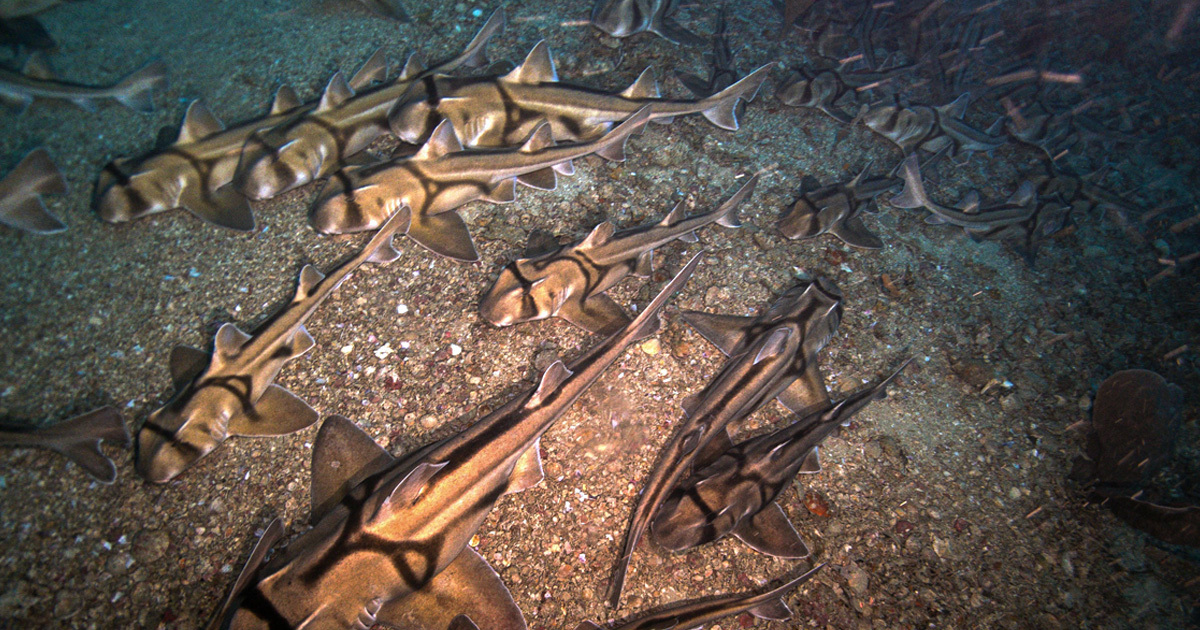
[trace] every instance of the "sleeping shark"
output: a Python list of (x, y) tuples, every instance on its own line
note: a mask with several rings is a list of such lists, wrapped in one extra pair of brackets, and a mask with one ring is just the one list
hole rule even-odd
[(821, 471), (818, 448), (822, 441), (872, 401), (885, 397), (887, 387), (909, 363), (911, 359), (883, 382), (853, 395), (830, 408), (799, 418), (787, 427), (733, 445), (728, 442), (728, 434), (718, 433), (714, 438), (726, 447), (718, 457), (683, 481), (663, 503), (651, 525), (652, 540), (664, 548), (675, 552), (687, 550), (732, 534), (757, 551), (781, 558), (801, 558), (809, 556), (809, 550), (776, 500), (798, 473), (813, 474)]
[(421, 142), (440, 121), (449, 120), (458, 132), (463, 143), (471, 147), (497, 147), (518, 145), (543, 121), (549, 121), (555, 141), (585, 141), (595, 139), (645, 106), (651, 106), (650, 120), (664, 125), (678, 116), (699, 113), (716, 126), (733, 131), (738, 129), (736, 108), (740, 101), (752, 101), (774, 64), (766, 64), (718, 93), (698, 100), (663, 99), (649, 67), (625, 90), (618, 94), (560, 82), (550, 50), (543, 40), (531, 49), (521, 65), (502, 76), (478, 77), (435, 76), (426, 86), (423, 97), (398, 100), (389, 118), (392, 130), (402, 140), (412, 143)]
[(728, 443), (727, 427), (777, 398), (792, 412), (803, 415), (829, 405), (829, 397), (817, 364), (817, 354), (836, 333), (842, 314), (841, 292), (831, 280), (823, 277), (787, 290), (767, 311), (756, 318), (714, 315), (686, 310), (681, 317), (730, 357), (716, 376), (701, 391), (683, 399), (684, 417), (662, 450), (641, 491), (623, 542), (607, 597), (610, 606), (617, 609), (633, 550), (662, 504), (693, 466), (708, 464)]
[(635, 341), (658, 326), (659, 313), (670, 297), (685, 284), (701, 259), (699, 253), (665, 286), (632, 323), (574, 361), (570, 369), (557, 361), (546, 369), (538, 386), (518, 395), (460, 433), (396, 459), (350, 421), (336, 416), (326, 419), (313, 447), (313, 527), (248, 578), (236, 580), (245, 589), (232, 595), (218, 613), (216, 627), (233, 629), (322, 628), (369, 628), (372, 624), (434, 628), (446, 627), (456, 615), (465, 614), (489, 630), (525, 630), (525, 620), (502, 581), (469, 543), (502, 495), (523, 491), (543, 479), (540, 438)]
[(144, 479), (156, 483), (167, 483), (223, 443), (230, 436), (272, 436), (289, 434), (316, 423), (319, 414), (295, 394), (272, 383), (285, 364), (309, 351), (316, 343), (303, 325), (352, 272), (365, 263), (388, 263), (400, 256), (392, 246), (393, 237), (407, 229), (411, 212), (403, 207), (391, 217), (359, 253), (326, 276), (308, 264), (301, 271), (294, 299), (251, 336), (228, 322), (217, 331), (212, 355), (188, 346), (177, 346), (170, 355), (171, 374), (179, 391), (171, 401), (151, 414), (137, 434), (136, 470)]
[(486, 64), (486, 45), (506, 26), (504, 9), (497, 9), (460, 54), (426, 69), (416, 55), (411, 56), (400, 75), (393, 81), (351, 96), (339, 74), (334, 76), (317, 107), (269, 128), (253, 133), (242, 150), (234, 179), (235, 187), (251, 199), (266, 199), (327, 176), (346, 166), (375, 140), (390, 132), (388, 118), (393, 105), (424, 81), (462, 66), (480, 67)]
[[(244, 145), (255, 132), (278, 125), (317, 107), (318, 103), (302, 104), (291, 87), (283, 86), (276, 93), (268, 115), (228, 129), (198, 99), (190, 104), (175, 142), (136, 159), (117, 158), (105, 166), (97, 181), (95, 205), (102, 219), (111, 223), (125, 222), (181, 207), (209, 223), (236, 231), (253, 231), (256, 225), (248, 200), (231, 185)], [(381, 52), (375, 52), (348, 83), (347, 90), (359, 89), (385, 77), (387, 64)]]
[(969, 95), (965, 93), (951, 103), (936, 107), (922, 105), (904, 106), (898, 102), (869, 108), (861, 117), (862, 122), (871, 130), (893, 142), (907, 155), (921, 149), (933, 153), (946, 150), (953, 156), (968, 156), (975, 152), (991, 152), (1007, 143), (1005, 137), (979, 131), (967, 124), (963, 118), (969, 101)]
[[(700, 628), (711, 622), (740, 613), (748, 613), (757, 618), (778, 621), (789, 620), (792, 614), (784, 601), (784, 597), (793, 590), (813, 577), (826, 564), (821, 564), (780, 586), (760, 594), (746, 593), (722, 596), (675, 604), (661, 610), (640, 616), (608, 630), (655, 630), (659, 629), (690, 630)], [(580, 623), (574, 630), (602, 630), (601, 626), (589, 621)], [(465, 626), (457, 630), (470, 630), (472, 626)]]
[(702, 45), (704, 40), (684, 28), (668, 15), (679, 6), (679, 0), (596, 0), (589, 21), (594, 27), (615, 38), (622, 38), (648, 31), (673, 43), (694, 46)]
[(399, 206), (412, 208), (412, 223), (407, 233), (414, 241), (439, 255), (467, 262), (478, 260), (478, 254), (466, 225), (455, 209), (476, 199), (505, 204), (515, 199), (517, 182), (539, 189), (552, 190), (557, 186), (556, 172), (573, 172), (572, 160), (594, 153), (609, 161), (624, 161), (626, 139), (644, 127), (650, 116), (650, 107), (646, 106), (599, 139), (591, 142), (555, 146), (548, 122), (538, 126), (519, 149), (464, 149), (450, 121), (443, 121), (416, 154), (345, 172), (330, 180), (310, 210), (310, 222), (316, 231), (327, 234), (349, 233), (373, 229)]
[(858, 92), (883, 83), (912, 69), (911, 64), (873, 72), (865, 71), (851, 72), (836, 68), (812, 69), (801, 67), (789, 73), (781, 82), (776, 91), (776, 97), (787, 106), (819, 110), (842, 124), (853, 123), (853, 116), (843, 108), (848, 107), (853, 111), (859, 110), (860, 102)]
[(865, 226), (862, 220), (862, 210), (881, 194), (892, 190), (903, 183), (900, 179), (889, 177), (866, 179), (869, 163), (859, 174), (847, 183), (837, 183), (802, 192), (799, 200), (783, 214), (778, 223), (779, 230), (786, 237), (793, 240), (814, 238), (822, 234), (829, 233), (851, 246), (866, 249), (882, 249), (883, 241)]
[(630, 275), (646, 279), (653, 270), (653, 253), (656, 248), (675, 239), (696, 242), (695, 231), (714, 222), (727, 227), (740, 227), (735, 211), (752, 193), (758, 177), (754, 175), (726, 202), (711, 212), (689, 218), (684, 218), (682, 208), (678, 205), (659, 223), (616, 232), (609, 221), (597, 225), (586, 238), (575, 244), (561, 247), (534, 257), (515, 260), (504, 267), (496, 281), (480, 301), (480, 313), (483, 318), (498, 327), (545, 319), (556, 316), (590, 332), (608, 335), (628, 324), (629, 317), (605, 292)]
[(34, 53), (28, 59), (21, 73), (0, 67), (0, 103), (22, 113), (36, 99), (69, 101), (88, 111), (94, 111), (96, 100), (113, 99), (130, 108), (145, 112), (153, 112), (153, 91), (166, 86), (166, 65), (155, 60), (111, 86), (90, 86), (58, 81), (42, 53)]
[(52, 425), (36, 428), (30, 426), (0, 423), (0, 446), (24, 448), (45, 448), (59, 453), (74, 462), (97, 481), (108, 484), (116, 480), (117, 472), (114, 462), (100, 451), (99, 444), (102, 440), (125, 447), (130, 446), (130, 436), (120, 414), (114, 407), (105, 406)]
[(0, 181), (0, 223), (16, 229), (39, 234), (49, 234), (64, 231), (67, 227), (47, 209), (40, 195), (49, 194), (66, 194), (67, 182), (44, 148), (37, 148), (27, 154), (13, 170)]

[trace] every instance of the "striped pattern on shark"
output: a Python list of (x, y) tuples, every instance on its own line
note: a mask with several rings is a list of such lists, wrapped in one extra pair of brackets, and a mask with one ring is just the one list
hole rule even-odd
[[(211, 224), (238, 231), (251, 231), (256, 227), (249, 201), (231, 186), (243, 147), (255, 132), (278, 125), (317, 107), (319, 103), (302, 104), (291, 87), (283, 86), (277, 90), (268, 115), (228, 129), (198, 99), (189, 105), (177, 139), (173, 144), (155, 150), (137, 159), (117, 158), (104, 167), (97, 182), (95, 205), (102, 219), (111, 223), (125, 222), (177, 208), (183, 208)], [(359, 89), (385, 77), (387, 65), (381, 52), (377, 50), (348, 83), (342, 79), (339, 84), (349, 90)]]
[(936, 107), (917, 105), (905, 107), (897, 103), (873, 107), (861, 115), (861, 120), (869, 129), (893, 142), (907, 155), (921, 149), (933, 153), (947, 149), (952, 156), (962, 155), (967, 157), (974, 152), (990, 153), (1007, 142), (1006, 138), (977, 130), (966, 123), (963, 118), (970, 96), (965, 93), (951, 103)]
[(787, 427), (732, 445), (724, 433), (714, 439), (725, 441), (726, 449), (714, 460), (680, 483), (658, 511), (651, 525), (652, 539), (664, 548), (678, 553), (732, 534), (759, 552), (782, 558), (804, 558), (810, 552), (776, 501), (798, 473), (815, 474), (821, 470), (817, 447), (821, 442), (872, 401), (883, 398), (887, 387), (910, 362), (911, 358), (881, 383), (853, 395), (831, 407), (799, 418)]
[(490, 630), (524, 630), (525, 622), (503, 583), (468, 543), (502, 495), (522, 491), (543, 479), (539, 439), (625, 351), (629, 345), (657, 327), (660, 310), (688, 279), (701, 259), (698, 254), (668, 283), (632, 323), (576, 360), (569, 369), (558, 361), (545, 370), (539, 385), (513, 398), (460, 433), (396, 459), (348, 420), (336, 416), (325, 421), (313, 447), (313, 528), (292, 543), (281, 554), (261, 568), (218, 614), (218, 627), (237, 629), (319, 628), (366, 628), (375, 623), (404, 627), (446, 627), (456, 615), (465, 614)]
[(843, 310), (840, 291), (829, 278), (820, 278), (789, 290), (757, 318), (714, 315), (690, 311), (682, 313), (685, 321), (730, 356), (718, 374), (699, 392), (683, 399), (684, 418), (662, 449), (642, 488), (623, 542), (607, 596), (610, 607), (618, 607), (632, 553), (659, 508), (692, 467), (707, 464), (728, 444), (727, 427), (757, 410), (775, 398), (795, 413), (804, 414), (829, 405), (829, 398), (816, 360), (817, 354), (836, 332)]
[(740, 101), (752, 101), (774, 64), (766, 64), (717, 94), (698, 100), (663, 99), (649, 67), (625, 90), (618, 94), (560, 82), (549, 48), (543, 40), (533, 47), (522, 64), (505, 75), (497, 77), (457, 77), (437, 76), (426, 82), (424, 97), (400, 100), (390, 115), (391, 130), (402, 140), (412, 143), (421, 142), (441, 120), (450, 120), (466, 146), (495, 147), (518, 145), (543, 121), (549, 121), (555, 140), (587, 141), (598, 137), (645, 106), (651, 106), (651, 120), (665, 125), (678, 116), (698, 113), (720, 128), (733, 131), (738, 129), (736, 109)]
[(17, 426), (5, 423), (0, 425), (0, 446), (23, 448), (42, 448), (52, 450), (68, 458), (99, 482), (109, 484), (116, 480), (117, 472), (115, 465), (98, 447), (102, 440), (124, 447), (130, 446), (130, 435), (119, 413), (114, 407), (105, 406), (55, 424), (41, 427)]
[(390, 133), (389, 114), (397, 101), (407, 97), (414, 87), (436, 75), (452, 71), (460, 66), (481, 67), (486, 64), (486, 45), (503, 30), (506, 18), (503, 9), (497, 9), (460, 54), (426, 69), (416, 55), (411, 56), (400, 75), (393, 81), (351, 96), (337, 74), (317, 107), (269, 128), (252, 134), (242, 151), (235, 175), (235, 187), (251, 199), (266, 199), (327, 176), (342, 168), (376, 139)]
[(580, 242), (532, 257), (515, 260), (502, 269), (498, 279), (480, 301), (480, 315), (492, 324), (500, 327), (558, 316), (590, 332), (608, 335), (628, 324), (629, 318), (620, 306), (604, 293), (629, 275), (645, 278), (653, 271), (653, 251), (660, 246), (677, 239), (692, 242), (696, 241), (695, 231), (712, 223), (728, 227), (740, 227), (735, 211), (753, 192), (758, 176), (752, 176), (730, 199), (713, 211), (689, 218), (684, 217), (682, 208), (678, 205), (659, 223), (616, 232), (610, 222), (600, 223)]
[(304, 324), (349, 275), (365, 262), (388, 263), (400, 256), (392, 246), (393, 237), (406, 231), (411, 212), (402, 207), (373, 237), (362, 251), (326, 276), (308, 264), (301, 270), (296, 294), (292, 301), (250, 336), (228, 322), (217, 331), (212, 354), (181, 345), (171, 351), (171, 373), (179, 391), (172, 400), (151, 414), (137, 434), (136, 466), (141, 477), (158, 484), (170, 481), (232, 436), (272, 436), (293, 433), (318, 421), (317, 412), (297, 396), (273, 383), (283, 366), (309, 351), (316, 344)]
[(862, 220), (862, 210), (880, 195), (893, 189), (902, 184), (902, 180), (891, 177), (866, 179), (869, 163), (857, 176), (845, 184), (837, 183), (802, 192), (800, 198), (783, 214), (778, 223), (779, 230), (786, 237), (793, 240), (814, 238), (822, 234), (829, 233), (851, 246), (866, 249), (882, 249), (883, 243), (879, 236), (868, 230)]
[(539, 189), (552, 190), (558, 185), (556, 171), (566, 170), (573, 160), (593, 153), (609, 161), (623, 161), (625, 143), (629, 136), (641, 130), (649, 119), (651, 109), (646, 106), (596, 141), (555, 146), (548, 124), (539, 125), (520, 149), (465, 150), (450, 122), (444, 120), (416, 154), (340, 174), (329, 182), (310, 210), (310, 223), (318, 232), (330, 234), (348, 233), (373, 229), (400, 205), (410, 207), (414, 216), (407, 235), (419, 244), (440, 255), (463, 261), (478, 261), (478, 254), (466, 225), (454, 210), (476, 199), (505, 204), (515, 199), (517, 182)]
[(43, 99), (69, 101), (88, 111), (95, 111), (95, 101), (113, 99), (130, 108), (144, 112), (153, 112), (153, 91), (166, 87), (166, 65), (155, 60), (111, 86), (89, 86), (59, 81), (41, 53), (34, 53), (28, 59), (21, 73), (0, 68), (0, 103), (22, 113), (35, 99)]
[(67, 227), (47, 209), (40, 195), (49, 194), (66, 194), (67, 182), (44, 148), (37, 148), (27, 154), (13, 170), (0, 181), (0, 223), (16, 229), (39, 234), (49, 234), (64, 231)]
[(615, 38), (622, 38), (644, 32), (650, 32), (676, 44), (695, 46), (704, 45), (704, 40), (681, 26), (668, 15), (675, 11), (679, 4), (679, 0), (596, 0), (589, 21), (594, 27)]

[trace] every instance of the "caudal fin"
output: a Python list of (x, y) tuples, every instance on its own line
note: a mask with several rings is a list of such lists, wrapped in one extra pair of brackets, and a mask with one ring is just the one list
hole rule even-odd
[(642, 338), (656, 332), (660, 324), (659, 313), (671, 296), (683, 287), (691, 276), (705, 252), (701, 251), (694, 256), (659, 293), (625, 329), (617, 334), (622, 335), (628, 335), (634, 340)]
[(732, 85), (702, 101), (709, 106), (700, 113), (716, 126), (735, 132), (739, 126), (736, 113), (737, 104), (743, 100), (749, 102), (754, 99), (758, 91), (767, 78), (769, 70), (776, 64), (770, 63), (759, 68)]
[(63, 231), (67, 227), (48, 210), (39, 196), (43, 194), (62, 194), (68, 191), (66, 181), (44, 148), (38, 148), (29, 153), (0, 183), (0, 222), (15, 228), (35, 233), (46, 234)]
[(651, 106), (647, 105), (637, 111), (619, 125), (608, 132), (596, 142), (597, 148), (593, 153), (607, 160), (621, 162), (625, 160), (625, 145), (629, 137), (636, 133), (640, 133), (649, 120), (651, 112)]
[(114, 89), (114, 98), (127, 107), (144, 112), (152, 112), (154, 108), (153, 99), (153, 93), (155, 89), (165, 88), (167, 82), (166, 77), (166, 65), (160, 61), (154, 61), (128, 76), (116, 85)]
[(904, 188), (900, 195), (893, 197), (889, 203), (894, 207), (907, 209), (927, 207), (929, 201), (921, 179), (917, 156), (913, 154), (906, 158), (901, 165), (901, 175), (905, 183)]
[(99, 444), (102, 439), (126, 447), (130, 446), (130, 435), (119, 413), (114, 407), (106, 406), (69, 419), (38, 432), (46, 438), (46, 446), (72, 460), (94, 478), (104, 483), (113, 483), (117, 473), (114, 463), (100, 451)]

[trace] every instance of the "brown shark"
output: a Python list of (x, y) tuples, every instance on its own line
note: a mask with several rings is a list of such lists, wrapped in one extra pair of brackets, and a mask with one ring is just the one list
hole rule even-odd
[(549, 121), (555, 141), (583, 141), (595, 139), (645, 106), (651, 106), (650, 120), (665, 124), (677, 116), (699, 113), (715, 125), (728, 130), (738, 130), (736, 110), (739, 101), (752, 101), (773, 64), (767, 64), (715, 95), (698, 100), (662, 99), (657, 84), (648, 68), (624, 91), (618, 94), (560, 82), (548, 47), (543, 40), (535, 45), (522, 64), (505, 75), (488, 77), (434, 77), (423, 97), (398, 101), (390, 116), (392, 130), (402, 140), (412, 143), (421, 142), (441, 120), (450, 120), (466, 146), (490, 147), (511, 146), (521, 143), (542, 122)]
[(153, 111), (153, 91), (166, 86), (166, 66), (161, 62), (152, 62), (131, 74), (112, 86), (90, 86), (58, 81), (44, 56), (39, 53), (35, 53), (29, 57), (21, 73), (0, 68), (0, 103), (18, 111), (24, 111), (35, 99), (43, 99), (69, 101), (88, 111), (95, 111), (95, 100), (113, 99), (128, 107), (145, 112)]
[(670, 15), (679, 6), (679, 0), (596, 0), (591, 14), (590, 23), (596, 28), (613, 37), (622, 38), (644, 32), (653, 33), (673, 43), (694, 46), (703, 44), (704, 40), (679, 25)]
[(374, 14), (403, 23), (411, 22), (411, 18), (405, 9), (403, 3), (398, 0), (357, 0)]
[(318, 414), (306, 402), (273, 382), (284, 365), (309, 351), (316, 343), (303, 326), (319, 307), (353, 271), (366, 262), (387, 263), (400, 256), (392, 246), (392, 238), (406, 229), (411, 215), (404, 207), (389, 219), (361, 252), (326, 276), (308, 264), (302, 269), (295, 298), (251, 336), (230, 323), (223, 324), (216, 334), (213, 354), (180, 345), (173, 350), (169, 361), (178, 392), (171, 401), (151, 414), (137, 435), (136, 467), (141, 477), (158, 484), (170, 481), (232, 436), (270, 436), (290, 434), (317, 422)]
[(591, 154), (613, 161), (623, 161), (626, 138), (644, 127), (651, 114), (648, 105), (594, 142), (555, 146), (548, 123), (540, 124), (520, 149), (465, 150), (450, 121), (443, 121), (415, 155), (388, 161), (341, 174), (330, 181), (310, 210), (310, 223), (320, 233), (348, 233), (374, 229), (387, 216), (401, 206), (410, 206), (413, 215), (408, 237), (439, 255), (462, 261), (476, 261), (478, 256), (467, 227), (455, 209), (476, 199), (505, 204), (515, 199), (517, 181), (538, 189), (551, 190), (557, 186), (556, 171), (568, 170), (572, 160)]
[(663, 448), (642, 489), (623, 542), (608, 593), (608, 604), (618, 608), (628, 566), (634, 549), (664, 500), (695, 464), (704, 465), (728, 444), (727, 426), (756, 411), (776, 397), (794, 413), (805, 414), (828, 405), (829, 399), (815, 356), (836, 332), (842, 314), (841, 293), (830, 279), (822, 278), (790, 289), (758, 318), (713, 315), (688, 311), (682, 318), (731, 357), (703, 390), (683, 400), (684, 419)]
[[(786, 595), (800, 585), (812, 578), (825, 565), (821, 564), (776, 588), (761, 594), (746, 593), (722, 596), (677, 604), (656, 612), (639, 616), (634, 619), (613, 627), (609, 630), (654, 630), (658, 629), (689, 630), (700, 628), (711, 622), (740, 613), (748, 613), (758, 618), (777, 621), (790, 619), (792, 613), (783, 600)], [(579, 623), (575, 630), (601, 630), (601, 626), (589, 621)]]
[(111, 406), (105, 406), (53, 425), (37, 428), (0, 422), (0, 446), (24, 448), (41, 448), (53, 450), (73, 461), (96, 480), (106, 484), (114, 482), (117, 474), (115, 463), (100, 451), (99, 443), (103, 440), (128, 448), (130, 442), (130, 436), (119, 412)]
[(559, 361), (548, 367), (536, 389), (527, 390), (460, 433), (396, 459), (348, 420), (335, 416), (325, 421), (313, 449), (313, 527), (262, 568), (218, 615), (218, 627), (236, 629), (319, 628), (366, 628), (376, 623), (402, 627), (445, 628), (455, 616), (463, 613), (490, 630), (524, 630), (525, 621), (499, 577), (468, 544), (502, 495), (522, 491), (543, 479), (539, 439), (584, 392), (638, 339), (657, 326), (658, 314), (672, 294), (682, 287), (700, 260), (697, 254), (630, 325), (577, 359), (569, 369)]
[(739, 227), (736, 209), (752, 193), (757, 179), (754, 175), (730, 199), (712, 212), (685, 219), (679, 205), (660, 223), (617, 232), (610, 222), (601, 223), (582, 241), (534, 257), (515, 260), (502, 269), (499, 277), (480, 302), (480, 313), (484, 319), (497, 326), (505, 326), (558, 316), (590, 332), (608, 335), (628, 324), (629, 317), (605, 292), (631, 274), (645, 279), (652, 271), (652, 256), (656, 248), (675, 239), (695, 242), (695, 231), (714, 222), (727, 227)]
[(947, 105), (936, 107), (922, 105), (904, 106), (899, 103), (878, 106), (868, 109), (860, 118), (868, 128), (896, 144), (907, 155), (921, 149), (933, 153), (948, 149), (950, 154), (967, 156), (975, 152), (990, 152), (1007, 143), (1005, 138), (980, 131), (968, 125), (963, 119), (969, 99), (968, 94), (964, 94)]
[(435, 75), (448, 72), (460, 66), (479, 67), (486, 63), (486, 45), (505, 27), (504, 9), (497, 9), (459, 55), (425, 69), (416, 56), (411, 57), (399, 77), (393, 81), (351, 96), (339, 75), (335, 75), (317, 107), (269, 128), (252, 134), (242, 151), (235, 175), (235, 187), (251, 199), (266, 199), (329, 175), (346, 165), (376, 139), (390, 132), (388, 118), (394, 103), (403, 98), (417, 85)]
[[(316, 107), (316, 103), (302, 104), (291, 87), (283, 86), (277, 91), (268, 115), (228, 129), (198, 100), (189, 105), (176, 142), (136, 159), (118, 158), (105, 166), (98, 179), (95, 204), (101, 218), (111, 223), (124, 222), (182, 207), (208, 223), (239, 231), (252, 231), (255, 226), (252, 210), (247, 199), (231, 185), (242, 150), (251, 136), (259, 130), (275, 126)], [(348, 89), (359, 89), (385, 76), (387, 63), (378, 51), (363, 66), (348, 83)]]
[(860, 174), (845, 184), (834, 184), (802, 192), (800, 199), (779, 219), (778, 228), (789, 239), (810, 239), (829, 232), (850, 246), (867, 249), (881, 249), (884, 243), (877, 235), (868, 230), (862, 220), (862, 210), (878, 196), (895, 188), (903, 183), (900, 179), (890, 177), (866, 179), (870, 164)]
[[(909, 363), (911, 359), (885, 380), (871, 388), (853, 395), (828, 409), (810, 414), (779, 430), (728, 447), (721, 455), (682, 482), (660, 508), (652, 524), (652, 540), (670, 551), (683, 551), (732, 534), (757, 551), (781, 558), (800, 558), (809, 556), (809, 550), (775, 500), (798, 473), (816, 473), (820, 471), (818, 445), (869, 403), (886, 395), (886, 388)], [(727, 434), (719, 434), (714, 439), (727, 441)]]
[(777, 88), (776, 97), (787, 106), (819, 110), (845, 125), (853, 122), (853, 116), (844, 109), (848, 106), (852, 113), (861, 107), (858, 92), (883, 83), (910, 70), (914, 66), (902, 66), (874, 72), (849, 72), (834, 68), (814, 69), (803, 67), (789, 73)]
[(0, 181), (0, 223), (16, 229), (39, 234), (49, 234), (63, 231), (67, 227), (48, 210), (40, 196), (44, 194), (63, 194), (67, 192), (67, 184), (61, 173), (44, 148), (38, 148), (28, 153), (13, 170)]

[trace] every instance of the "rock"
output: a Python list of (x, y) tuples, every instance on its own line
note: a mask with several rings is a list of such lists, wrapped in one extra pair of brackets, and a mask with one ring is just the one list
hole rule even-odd
[(132, 557), (138, 562), (144, 564), (150, 564), (163, 557), (170, 545), (170, 538), (166, 532), (159, 530), (143, 531), (136, 535), (131, 550)]
[(846, 579), (849, 587), (854, 594), (860, 597), (866, 594), (869, 584), (869, 574), (852, 562), (841, 569), (841, 574)]
[(128, 572), (129, 567), (134, 563), (134, 559), (129, 553), (123, 552), (119, 552), (109, 557), (105, 564), (105, 568), (108, 573), (114, 576), (121, 576)]

